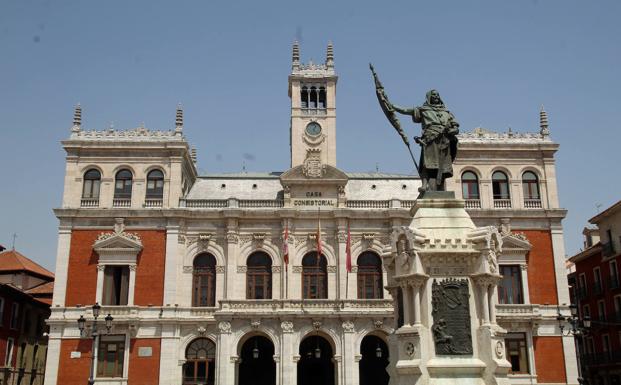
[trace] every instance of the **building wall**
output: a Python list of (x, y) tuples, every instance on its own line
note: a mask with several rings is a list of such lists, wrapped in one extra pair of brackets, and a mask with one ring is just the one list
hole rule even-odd
[[(61, 343), (58, 366), (58, 384), (80, 384), (85, 383), (89, 376), (91, 361), (92, 339), (62, 339)], [(71, 358), (72, 352), (80, 352), (80, 358)]]
[[(160, 352), (161, 341), (159, 338), (141, 339), (133, 338), (130, 342), (130, 350), (128, 384), (131, 385), (148, 385), (157, 384), (159, 381), (159, 374)], [(151, 356), (146, 357), (139, 354), (141, 348), (151, 348)]]
[(555, 277), (554, 254), (552, 248), (552, 241), (550, 231), (546, 230), (517, 230), (515, 231), (524, 233), (531, 244), (532, 248), (528, 255), (528, 280), (530, 299), (530, 303), (541, 304), (557, 304), (557, 290)]
[[(74, 306), (78, 305), (89, 306), (94, 304), (97, 284), (97, 269), (98, 257), (92, 247), (99, 234), (110, 231), (108, 228), (98, 230), (73, 230), (72, 233), (69, 260), (67, 285), (66, 306)], [(146, 306), (150, 305), (157, 306), (162, 305), (164, 285), (164, 267), (166, 244), (165, 230), (132, 230), (131, 232), (138, 234), (143, 242), (144, 248), (137, 257), (135, 296), (134, 300), (136, 305)]]
[(537, 366), (537, 383), (566, 383), (565, 359), (563, 353), (562, 337), (545, 337), (534, 337), (533, 340), (535, 355), (535, 362)]

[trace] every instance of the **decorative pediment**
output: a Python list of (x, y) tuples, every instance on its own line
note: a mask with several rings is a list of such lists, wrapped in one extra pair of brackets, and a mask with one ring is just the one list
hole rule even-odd
[(93, 246), (94, 251), (100, 256), (99, 263), (136, 263), (137, 254), (142, 250), (143, 246), (140, 238), (137, 234), (124, 231), (123, 219), (117, 217), (114, 232), (104, 232), (99, 235)]
[(532, 246), (526, 237), (523, 233), (517, 233), (511, 232), (513, 233), (506, 234), (502, 236), (503, 244), (503, 251), (505, 254), (508, 250), (515, 249), (519, 249), (527, 252), (531, 250)]

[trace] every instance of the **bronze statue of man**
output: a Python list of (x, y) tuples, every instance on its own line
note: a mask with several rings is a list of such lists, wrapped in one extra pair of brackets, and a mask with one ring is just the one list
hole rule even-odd
[(413, 138), (421, 145), (420, 165), (418, 170), (422, 181), (421, 191), (445, 191), (444, 181), (453, 175), (452, 164), (457, 152), (457, 137), (459, 125), (452, 113), (448, 111), (436, 90), (432, 90), (426, 93), (426, 101), (422, 106), (409, 109), (390, 104), (394, 111), (411, 116), (414, 123), (421, 123), (422, 129), (422, 136)]

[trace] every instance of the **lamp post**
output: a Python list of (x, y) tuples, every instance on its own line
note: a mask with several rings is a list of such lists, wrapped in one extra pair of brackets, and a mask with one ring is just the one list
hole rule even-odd
[[(580, 344), (577, 340), (577, 337), (583, 338), (588, 333), (591, 326), (591, 321), (590, 316), (586, 315), (581, 319), (578, 315), (578, 310), (577, 305), (573, 304), (569, 305), (570, 312), (570, 316), (568, 317), (563, 316), (560, 311), (560, 307), (557, 307), (557, 316), (556, 318), (559, 324), (559, 328), (562, 336), (573, 336), (574, 338), (576, 349), (576, 353), (578, 360), (578, 382), (581, 384), (588, 384), (587, 380), (582, 375), (582, 364), (580, 350)], [(565, 332), (564, 331), (565, 327), (564, 322), (568, 322), (570, 324), (570, 328)]]
[[(93, 341), (92, 346), (91, 354), (91, 358), (90, 375), (88, 381), (88, 385), (94, 385), (94, 379), (95, 357), (96, 352), (98, 348), (98, 337), (99, 335), (97, 327), (97, 320), (100, 314), (101, 306), (96, 302), (92, 307), (93, 318), (91, 336)], [(77, 321), (80, 332), (80, 336), (82, 337), (84, 333), (86, 322), (86, 320), (82, 314)], [(112, 326), (113, 317), (109, 314), (104, 318), (106, 330), (106, 334), (109, 333)]]

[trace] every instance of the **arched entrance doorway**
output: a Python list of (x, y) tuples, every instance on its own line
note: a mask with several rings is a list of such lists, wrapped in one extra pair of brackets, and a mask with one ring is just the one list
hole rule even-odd
[(329, 342), (321, 336), (315, 335), (306, 338), (301, 342), (299, 350), (300, 358), (297, 369), (297, 385), (335, 385), (335, 373), (333, 360), (333, 350)]
[(215, 344), (210, 340), (206, 338), (197, 338), (188, 345), (185, 356), (186, 360), (183, 366), (183, 385), (215, 385)]
[(359, 385), (388, 385), (389, 381), (389, 376), (386, 370), (386, 368), (389, 362), (388, 357), (388, 348), (386, 343), (379, 337), (373, 335), (369, 335), (364, 337), (361, 343), (361, 353), (362, 357), (359, 363)]
[(263, 336), (253, 336), (243, 343), (240, 356), (241, 360), (239, 367), (239, 376), (238, 385), (276, 385), (276, 364), (274, 361), (274, 346), (271, 340)]

